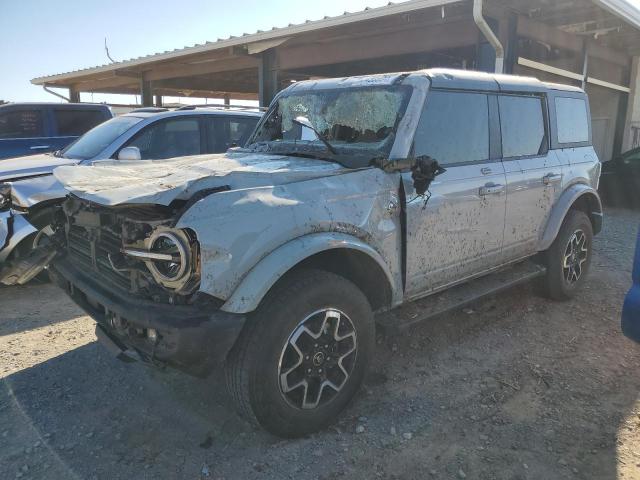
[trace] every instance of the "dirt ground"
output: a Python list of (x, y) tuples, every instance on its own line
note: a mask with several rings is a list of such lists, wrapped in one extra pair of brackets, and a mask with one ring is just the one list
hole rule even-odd
[(524, 286), (393, 337), (379, 337), (374, 365), (364, 388), (333, 428), (298, 441), (279, 440), (241, 421), (229, 407), (219, 375), (204, 381), (173, 372), (159, 372), (137, 364), (122, 364), (95, 342), (93, 322), (51, 284), (0, 289), (0, 479), (253, 479), (375, 479), (640, 479), (640, 347), (620, 335), (620, 306), (629, 283), (635, 237), (640, 221), (640, 213), (616, 210), (607, 212), (605, 231), (597, 239), (593, 268), (586, 289), (572, 302), (552, 303), (536, 296), (531, 286)]

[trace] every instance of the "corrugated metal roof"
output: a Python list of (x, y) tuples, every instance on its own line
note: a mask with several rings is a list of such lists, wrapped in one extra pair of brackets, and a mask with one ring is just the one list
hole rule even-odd
[(246, 33), (240, 36), (231, 36), (227, 38), (163, 52), (98, 66), (49, 76), (36, 77), (30, 81), (34, 84), (43, 84), (98, 73), (108, 72), (118, 69), (135, 67), (154, 62), (172, 59), (178, 57), (263, 41), (312, 31), (386, 16), (455, 3), (460, 3), (465, 0), (411, 0), (403, 3), (396, 3), (390, 2), (385, 6), (373, 8), (368, 7), (361, 11), (355, 12), (345, 12), (341, 15), (330, 17), (326, 16), (322, 19), (313, 21), (309, 20), (299, 24), (290, 24), (286, 27), (279, 28), (275, 27), (267, 31), (260, 31), (250, 34)]
[[(38, 77), (31, 80), (33, 84), (41, 85), (50, 82), (57, 82), (69, 79), (75, 79), (80, 76), (113, 71), (114, 70), (141, 66), (150, 63), (167, 60), (188, 55), (206, 52), (230, 47), (255, 43), (331, 27), (373, 19), (386, 16), (455, 3), (460, 3), (466, 0), (410, 0), (402, 3), (395, 3), (391, 2), (385, 6), (373, 8), (368, 7), (361, 11), (355, 12), (345, 12), (341, 15), (313, 21), (309, 20), (299, 24), (290, 24), (283, 28), (274, 27), (270, 30), (264, 31), (259, 30), (251, 34), (246, 33), (240, 36), (231, 36), (227, 38), (172, 50), (126, 60), (54, 75)], [(633, 27), (640, 29), (640, 9), (626, 0), (591, 0), (595, 4), (621, 18)]]

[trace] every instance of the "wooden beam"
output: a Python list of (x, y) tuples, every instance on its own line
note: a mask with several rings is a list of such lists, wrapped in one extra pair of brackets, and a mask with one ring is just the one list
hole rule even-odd
[(98, 79), (89, 79), (89, 80), (73, 84), (71, 87), (79, 91), (92, 92), (104, 88), (111, 88), (122, 87), (131, 85), (136, 86), (140, 83), (138, 80), (125, 77), (117, 77), (113, 76), (113, 77)]
[(197, 64), (175, 63), (169, 64), (165, 66), (151, 69), (144, 72), (143, 76), (144, 80), (153, 81), (181, 77), (200, 75), (253, 68), (257, 68), (259, 63), (258, 59), (248, 56), (235, 57), (224, 59), (219, 59), (208, 61), (200, 60)]
[(302, 68), (313, 66), (340, 63), (390, 56), (432, 51), (474, 45), (477, 39), (478, 32), (477, 28), (473, 22), (456, 22), (456, 23), (436, 25), (427, 29), (421, 28), (406, 29), (381, 35), (372, 35), (335, 42), (320, 44), (316, 43), (292, 47), (277, 48), (277, 69), (284, 70)]

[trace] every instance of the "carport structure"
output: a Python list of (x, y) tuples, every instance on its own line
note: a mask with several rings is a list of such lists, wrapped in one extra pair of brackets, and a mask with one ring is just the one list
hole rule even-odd
[(546, 80), (583, 86), (591, 97), (594, 142), (602, 159), (607, 160), (616, 152), (640, 142), (640, 76), (638, 70), (640, 51), (640, 11), (623, 0), (421, 0), (415, 0), (342, 15), (240, 36), (77, 71), (37, 78), (31, 82), (43, 86), (68, 88), (70, 101), (79, 101), (81, 92), (140, 94), (143, 105), (161, 104), (163, 96), (185, 96), (259, 101), (266, 106), (278, 90), (297, 80), (436, 67), (449, 67), (531, 75)]

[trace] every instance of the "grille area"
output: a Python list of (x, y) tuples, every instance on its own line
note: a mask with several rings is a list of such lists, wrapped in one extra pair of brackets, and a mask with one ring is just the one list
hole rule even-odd
[[(125, 272), (118, 272), (112, 268), (108, 256), (110, 254), (118, 254), (121, 247), (121, 239), (106, 229), (97, 229), (93, 231), (94, 235), (90, 235), (86, 229), (72, 225), (68, 233), (68, 239), (67, 246), (69, 255), (80, 268), (94, 272), (108, 283), (127, 292), (131, 290), (131, 273), (127, 271)], [(91, 239), (95, 236), (95, 240)]]

